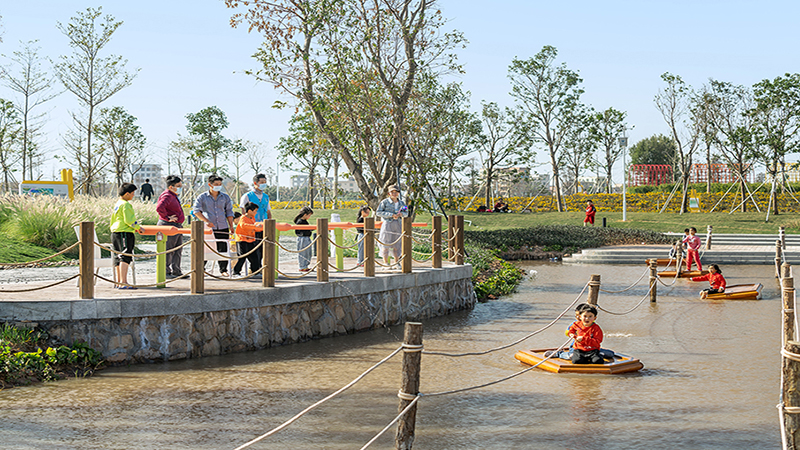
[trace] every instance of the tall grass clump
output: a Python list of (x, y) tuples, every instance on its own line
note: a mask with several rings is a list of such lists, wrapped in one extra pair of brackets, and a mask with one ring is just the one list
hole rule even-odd
[(590, 248), (608, 245), (633, 244), (637, 243), (658, 244), (670, 244), (670, 239), (663, 234), (648, 230), (558, 225), (544, 225), (525, 228), (465, 232), (465, 239), (479, 246), (503, 251), (518, 250), (524, 247), (541, 246), (553, 246), (585, 248)]

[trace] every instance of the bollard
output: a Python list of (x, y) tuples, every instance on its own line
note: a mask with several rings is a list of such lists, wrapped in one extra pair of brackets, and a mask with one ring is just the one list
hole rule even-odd
[[(419, 394), (420, 368), (422, 345), (422, 324), (417, 322), (406, 322), (405, 327), (403, 345), (404, 349), (402, 365), (402, 378), (400, 391), (398, 395), (400, 399), (398, 413), (402, 412), (413, 400), (415, 396)], [(417, 405), (415, 404), (410, 410), (399, 419), (395, 440), (395, 449), (411, 450), (414, 438)]]
[[(94, 222), (81, 222), (80, 227), (79, 266), (79, 291), (81, 299), (94, 299), (94, 237), (95, 233), (94, 226)], [(112, 253), (112, 258), (116, 257)]]
[(363, 266), (364, 264), (364, 277), (375, 277), (375, 221), (374, 217), (369, 217), (364, 219), (364, 233), (363, 237), (364, 257)]
[(456, 265), (465, 265), (465, 243), (464, 216), (458, 215), (460, 216), (456, 216), (456, 229), (455, 236), (456, 234), (455, 245), (455, 261)]
[(592, 274), (589, 283), (588, 303), (592, 305), (597, 305), (599, 293), (601, 276), (598, 274)]
[(780, 225), (779, 230), (779, 238), (781, 242), (781, 246), (782, 250), (786, 250), (786, 246), (785, 227)]
[(447, 228), (448, 252), (448, 259), (454, 263), (455, 263), (455, 242), (454, 235), (456, 227), (456, 220), (457, 220), (455, 215), (450, 215), (448, 218)]
[(792, 277), (792, 273), (791, 264), (786, 261), (784, 261), (781, 266), (781, 279), (787, 278), (788, 277)]
[(442, 268), (442, 231), (441, 226), (442, 216), (432, 216), (432, 232), (432, 268)]
[(328, 241), (328, 218), (317, 218), (317, 263), (316, 273), (318, 282), (327, 282), (329, 278), (328, 255), (329, 250)]
[(192, 241), (191, 246), (191, 294), (200, 294), (204, 293), (204, 234), (205, 222), (197, 220), (191, 223), (191, 237)]
[(682, 272), (682, 268), (681, 268), (683, 260), (683, 245), (681, 240), (677, 240), (675, 245), (676, 253), (676, 272), (680, 274)]
[(604, 217), (602, 219), (602, 226), (603, 228), (607, 227), (607, 219), (608, 218)]
[(276, 279), (275, 249), (276, 235), (276, 225), (277, 221), (274, 219), (268, 219), (263, 221), (262, 257), (262, 287), (274, 287)]
[(783, 420), (782, 427), (784, 427), (787, 445), (782, 448), (789, 449), (796, 449), (800, 447), (800, 414), (797, 413), (800, 409), (800, 342), (792, 340), (786, 343), (782, 351), (782, 374), (781, 378), (782, 400), (782, 405), (781, 416)]
[[(160, 283), (155, 287), (160, 288), (166, 288), (166, 254), (161, 254), (156, 256), (156, 282)], [(166, 237), (162, 232), (158, 232), (155, 237), (156, 243), (156, 253), (162, 253), (166, 251)]]
[(783, 337), (782, 341), (783, 347), (789, 341), (795, 340), (795, 332), (794, 328), (795, 316), (794, 306), (795, 302), (795, 291), (792, 277), (787, 277), (782, 280), (781, 286), (783, 306)]
[(412, 217), (406, 217), (402, 219), (401, 249), (402, 257), (401, 265), (402, 273), (411, 273), (413, 260), (412, 249), (413, 244), (412, 237)]
[(657, 270), (658, 272), (657, 260), (653, 259), (649, 260), (650, 274), (650, 303), (657, 303)]
[(707, 236), (705, 246), (705, 250), (710, 250), (712, 245), (712, 236), (713, 226), (709, 225), (707, 227)]
[(780, 240), (776, 240), (775, 257), (775, 271), (776, 269), (775, 276), (776, 278), (780, 278), (781, 272), (780, 268), (782, 263), (782, 249)]

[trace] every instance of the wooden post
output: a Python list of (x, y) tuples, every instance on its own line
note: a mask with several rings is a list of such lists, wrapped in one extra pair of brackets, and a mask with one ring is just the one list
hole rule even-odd
[(317, 279), (318, 282), (327, 282), (329, 278), (329, 270), (328, 263), (329, 257), (328, 253), (329, 249), (328, 242), (328, 218), (317, 218), (317, 260), (318, 264), (316, 269)]
[(677, 240), (675, 245), (676, 251), (676, 266), (675, 268), (677, 273), (680, 274), (682, 271), (683, 255), (683, 245), (681, 240)]
[(432, 239), (432, 268), (442, 268), (442, 232), (441, 225), (442, 217), (437, 215), (432, 217), (433, 228)]
[[(94, 222), (81, 222), (80, 226), (79, 267), (79, 290), (81, 299), (94, 299), (94, 237), (95, 233), (94, 228)], [(117, 257), (113, 253), (112, 258)]]
[(782, 278), (781, 288), (782, 286), (783, 316), (783, 336), (782, 343), (784, 347), (787, 342), (796, 340), (794, 327), (795, 315), (795, 291), (792, 277)]
[(453, 262), (455, 262), (455, 241), (454, 237), (456, 226), (456, 215), (449, 215), (447, 223), (447, 237), (448, 259)]
[(712, 236), (713, 226), (708, 224), (707, 229), (707, 235), (706, 239), (705, 248), (706, 250), (710, 250), (712, 246)]
[(775, 255), (775, 271), (776, 269), (775, 276), (776, 278), (780, 278), (781, 272), (780, 268), (782, 263), (782, 249), (780, 240), (776, 240)]
[(781, 242), (782, 251), (786, 249), (785, 227), (780, 225), (779, 230), (779, 238)]
[(589, 286), (588, 303), (592, 305), (597, 305), (599, 293), (601, 276), (598, 274), (592, 274), (589, 282)]
[(276, 219), (268, 219), (263, 221), (262, 260), (262, 287), (274, 287), (276, 279), (275, 262), (276, 223)]
[(652, 258), (649, 262), (650, 274), (650, 303), (657, 303), (657, 270), (658, 272), (657, 265), (657, 260)]
[(363, 237), (364, 257), (363, 266), (364, 264), (364, 277), (375, 277), (375, 217), (369, 217), (364, 219), (364, 233)]
[(800, 448), (800, 414), (786, 410), (790, 408), (796, 411), (800, 406), (800, 361), (795, 360), (796, 356), (800, 354), (800, 342), (792, 340), (786, 343), (784, 347), (785, 352), (793, 356), (792, 358), (782, 355), (782, 397), (783, 409), (780, 414), (784, 422), (780, 425), (785, 428), (786, 444), (785, 449), (796, 449)]
[(788, 277), (792, 277), (792, 272), (791, 265), (788, 261), (784, 261), (781, 266), (781, 279), (787, 278)]
[(411, 273), (413, 260), (412, 249), (413, 244), (412, 237), (412, 218), (410, 217), (403, 218), (401, 223), (402, 227), (401, 249), (402, 257), (401, 267), (402, 273)]
[(191, 223), (191, 236), (192, 242), (190, 246), (191, 250), (191, 294), (200, 294), (204, 293), (204, 232), (205, 222), (198, 220)]
[(458, 215), (460, 216), (456, 216), (456, 234), (455, 245), (456, 265), (464, 265), (465, 261), (465, 256), (464, 221), (464, 216)]
[[(420, 369), (422, 340), (422, 323), (408, 322), (405, 324), (404, 341), (404, 351), (402, 365), (402, 379), (400, 393), (415, 396), (419, 393)], [(415, 422), (417, 406), (416, 403), (399, 421), (395, 441), (395, 449), (402, 450), (411, 450), (415, 434)], [(413, 400), (401, 398), (399, 404), (398, 413), (402, 412)]]

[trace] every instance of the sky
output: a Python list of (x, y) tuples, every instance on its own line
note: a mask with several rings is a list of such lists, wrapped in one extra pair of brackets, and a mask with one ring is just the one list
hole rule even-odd
[[(437, 5), (448, 20), (447, 27), (464, 33), (469, 45), (457, 52), (466, 73), (448, 76), (444, 81), (459, 81), (471, 94), (473, 111), (479, 111), (481, 101), (493, 101), (503, 106), (513, 106), (507, 69), (514, 58), (529, 59), (548, 44), (558, 48), (558, 62), (579, 73), (584, 80), (582, 101), (598, 110), (610, 107), (626, 112), (631, 146), (639, 140), (659, 133), (668, 134), (668, 129), (652, 100), (663, 84), (659, 76), (667, 71), (679, 75), (689, 84), (698, 88), (710, 78), (746, 85), (800, 71), (796, 19), (800, 14), (800, 2), (789, 1), (683, 0), (657, 1), (506, 1), (442, 0)], [(222, 0), (112, 1), (89, 3), (70, 0), (4, 0), (0, 5), (2, 40), (0, 54), (9, 55), (20, 48), (20, 42), (38, 39), (42, 54), (54, 60), (70, 51), (66, 38), (56, 27), (57, 21), (66, 24), (77, 11), (98, 6), (123, 22), (104, 51), (128, 59), (128, 69), (141, 69), (132, 85), (110, 98), (102, 107), (122, 106), (136, 118), (149, 143), (150, 161), (167, 166), (163, 151), (179, 133), (186, 134), (186, 115), (215, 104), (226, 113), (230, 124), (225, 136), (264, 143), (269, 150), (267, 166), (275, 168), (278, 160), (274, 147), (286, 133), (292, 109), (273, 110), (274, 101), (292, 101), (267, 83), (260, 83), (243, 71), (257, 67), (252, 55), (263, 39), (243, 28), (230, 28), (231, 13)], [(47, 113), (43, 146), (51, 155), (61, 153), (61, 135), (71, 127), (69, 112), (79, 110), (78, 101), (67, 91), (38, 109)], [(64, 164), (51, 159), (46, 165), (45, 178), (58, 171)], [(0, 98), (13, 99), (13, 92), (0, 84)], [(288, 185), (291, 172), (281, 168), (281, 185)], [(546, 149), (537, 150), (537, 161), (546, 162)], [(622, 163), (617, 164), (615, 177), (620, 178)], [(0, 57), (0, 64), (8, 66), (8, 59)]]

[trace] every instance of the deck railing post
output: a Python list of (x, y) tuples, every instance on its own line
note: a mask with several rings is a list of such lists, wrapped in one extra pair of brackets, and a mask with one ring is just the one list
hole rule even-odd
[(191, 223), (191, 271), (191, 294), (200, 294), (204, 293), (204, 240), (205, 222), (198, 220)]
[(442, 231), (441, 226), (442, 216), (432, 216), (432, 268), (442, 268)]
[(364, 277), (375, 277), (375, 221), (374, 217), (369, 217), (364, 219), (364, 232), (363, 237), (364, 259), (363, 263), (364, 267)]
[[(413, 401), (415, 396), (419, 394), (420, 370), (422, 343), (422, 324), (415, 322), (406, 322), (405, 327), (403, 345), (404, 349), (402, 365), (402, 377), (400, 393), (398, 395), (400, 399), (398, 413), (402, 412)], [(417, 405), (415, 404), (399, 420), (395, 440), (395, 448), (399, 450), (411, 450), (415, 435), (415, 424)]]
[(275, 287), (276, 275), (275, 267), (276, 227), (277, 223), (275, 219), (268, 219), (263, 221), (262, 260), (262, 287)]
[(712, 246), (712, 238), (713, 226), (708, 224), (707, 229), (707, 233), (705, 246), (705, 250), (710, 250)]
[[(81, 299), (94, 299), (94, 237), (95, 233), (94, 228), (94, 222), (81, 222), (80, 226), (79, 267), (79, 290)], [(117, 255), (112, 255), (113, 259)]]
[(782, 253), (782, 248), (780, 240), (776, 240), (775, 255), (775, 277), (779, 279), (781, 275)]
[(658, 264), (656, 259), (652, 259), (649, 261), (650, 275), (650, 303), (657, 303), (657, 281)]
[(447, 223), (447, 241), (448, 255), (448, 259), (454, 263), (455, 263), (455, 238), (456, 220), (457, 220), (455, 215), (449, 215)]
[(328, 229), (328, 218), (317, 218), (317, 262), (318, 264), (316, 269), (317, 279), (318, 282), (327, 282), (329, 279), (329, 262)]
[(588, 303), (592, 305), (597, 305), (598, 303), (599, 292), (601, 283), (600, 284), (601, 276), (598, 274), (592, 274), (590, 278), (589, 285)]
[(412, 237), (412, 218), (410, 217), (403, 218), (401, 223), (402, 229), (401, 247), (402, 259), (401, 265), (402, 273), (411, 273), (413, 260), (412, 249), (413, 244)]
[(464, 220), (464, 216), (458, 215), (456, 218), (456, 240), (456, 245), (455, 249), (456, 261), (455, 260), (456, 265), (465, 265), (465, 239)]

